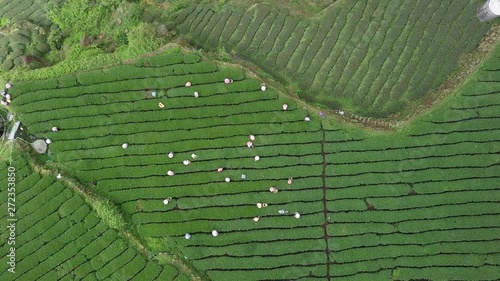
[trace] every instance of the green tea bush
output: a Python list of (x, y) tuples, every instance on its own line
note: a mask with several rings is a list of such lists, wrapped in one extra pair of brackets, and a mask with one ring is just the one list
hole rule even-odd
[(2, 70), (4, 71), (8, 71), (14, 67), (14, 63), (13, 63), (12, 59), (7, 59), (3, 61), (2, 66)]

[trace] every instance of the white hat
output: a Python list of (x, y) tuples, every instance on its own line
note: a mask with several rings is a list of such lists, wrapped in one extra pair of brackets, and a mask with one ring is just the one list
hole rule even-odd
[(126, 149), (128, 147), (128, 143), (123, 143), (122, 146), (122, 148)]
[(259, 156), (255, 156), (254, 159), (255, 161), (259, 161), (260, 159), (260, 157)]
[(169, 158), (173, 158), (174, 157), (174, 153), (172, 152), (171, 151), (168, 155)]
[(212, 232), (212, 236), (216, 237), (217, 235), (218, 237), (218, 231), (217, 230), (213, 230)]
[(171, 170), (170, 169), (167, 173), (168, 176), (173, 176), (175, 173)]

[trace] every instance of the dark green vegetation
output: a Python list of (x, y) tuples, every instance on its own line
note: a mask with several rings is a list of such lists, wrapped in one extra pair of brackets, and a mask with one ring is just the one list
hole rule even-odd
[[(44, 80), (20, 82), (12, 89), (13, 107), (31, 134), (51, 139), (50, 156), (55, 166), (116, 203), (135, 234), (139, 235), (153, 252), (178, 252), (213, 280), (246, 280), (345, 279), (360, 280), (421, 279), (447, 280), (451, 279), (492, 280), (499, 278), (500, 255), (496, 246), (500, 235), (500, 214), (498, 210), (500, 163), (499, 103), (500, 48), (474, 77), (453, 97), (439, 109), (414, 121), (412, 126), (397, 133), (375, 134), (312, 117), (311, 123), (304, 121), (307, 111), (269, 89), (262, 93), (259, 81), (245, 77), (241, 70), (226, 68), (203, 60), (195, 54), (174, 53), (140, 59), (132, 63)], [(250, 134), (255, 134), (254, 149), (245, 147)], [(272, 185), (280, 190), (276, 195), (268, 191)], [(222, 83), (226, 76), (235, 80), (230, 84)], [(258, 202), (270, 204), (265, 208), (256, 208)], [(59, 126), (60, 132), (51, 132), (51, 126)], [(163, 199), (173, 197), (167, 206), (163, 204)], [(289, 105), (287, 112), (281, 109), (283, 102)], [(186, 167), (181, 161), (190, 159), (192, 163)], [(168, 170), (175, 171), (174, 177), (166, 176)], [(210, 234), (214, 229), (220, 233), (216, 238)], [(299, 220), (293, 217), (294, 211), (301, 214)], [(191, 240), (184, 239), (185, 233), (191, 233)], [(293, 177), (293, 184), (287, 185), (288, 177)], [(171, 151), (176, 155), (171, 159), (166, 155)], [(120, 146), (124, 143), (130, 144), (125, 150)], [(281, 208), (290, 213), (280, 215)], [(260, 215), (258, 223), (251, 220)], [(253, 161), (257, 154), (261, 161)]]
[(2, 27), (5, 25), (18, 23), (26, 21), (45, 27), (49, 27), (51, 23), (45, 11), (44, 6), (49, 2), (60, 2), (60, 0), (20, 0), (16, 1), (8, 0), (0, 0), (0, 16), (2, 20)]
[[(3, 246), (0, 251), (3, 262), (11, 247), (16, 247), (16, 274), (6, 271), (6, 263), (2, 263), (1, 280), (144, 280), (187, 280), (186, 276), (182, 275), (172, 266), (164, 266), (142, 255), (99, 218), (82, 197), (76, 194), (67, 186), (52, 175), (43, 175), (32, 170), (27, 156), (16, 152), (11, 163), (1, 162), (1, 187), (7, 187), (8, 179), (7, 175), (9, 166), (15, 168), (16, 178), (16, 230), (15, 245)], [(2, 188), (0, 194), (4, 200), (0, 203), (1, 210), (0, 225), (2, 229), (1, 239), (6, 242), (10, 232), (4, 230), (10, 222), (7, 221), (7, 188)]]
[(255, 5), (245, 10), (228, 6), (216, 8), (212, 5), (192, 5), (172, 17), (171, 27), (188, 37), (190, 43), (211, 50), (223, 48), (247, 59), (282, 81), (295, 87), (301, 98), (313, 103), (318, 103), (333, 109), (348, 109), (367, 116), (383, 117), (398, 111), (440, 85), (455, 69), (460, 55), (473, 50), (489, 27), (489, 24), (480, 23), (475, 17), (478, 1), (393, 1), (336, 1), (315, 18), (308, 19), (289, 15), (288, 11), (267, 5)]
[(42, 58), (49, 52), (50, 47), (47, 41), (47, 35), (50, 31), (51, 24), (44, 10), (44, 5), (49, 1), (45, 0), (36, 1), (30, 0), (15, 1), (3, 0), (0, 3), (0, 59), (1, 71), (7, 71), (16, 66), (19, 67), (26, 66), (32, 68), (36, 68), (42, 66)]

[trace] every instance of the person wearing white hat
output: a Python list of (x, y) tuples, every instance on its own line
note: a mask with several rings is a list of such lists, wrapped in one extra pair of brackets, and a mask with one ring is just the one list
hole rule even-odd
[(263, 208), (264, 208), (268, 206), (268, 204), (266, 203), (260, 203), (260, 202), (256, 204), (257, 208), (260, 208), (258, 209)]
[(217, 230), (213, 230), (212, 232), (212, 236), (215, 237), (217, 237), (219, 234)]
[(164, 205), (167, 205), (169, 202), (170, 201), (172, 200), (172, 197), (169, 197), (163, 200)]
[(167, 173), (168, 176), (174, 176), (175, 173), (171, 170), (170, 169)]
[(172, 152), (171, 151), (168, 155), (168, 156), (170, 159), (174, 157), (174, 153)]

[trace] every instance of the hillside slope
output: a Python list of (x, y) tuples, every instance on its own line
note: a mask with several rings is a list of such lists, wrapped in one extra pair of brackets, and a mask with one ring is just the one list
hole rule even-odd
[(190, 44), (212, 50), (222, 47), (252, 62), (287, 84), (295, 85), (300, 97), (313, 104), (318, 103), (333, 109), (348, 109), (367, 116), (384, 117), (401, 109), (410, 102), (422, 97), (432, 89), (436, 88), (455, 70), (460, 55), (472, 51), (489, 28), (489, 24), (479, 22), (475, 16), (478, 1), (396, 1), (385, 0), (381, 1), (337, 1), (315, 18), (309, 19), (289, 15), (288, 11), (261, 4), (252, 6), (246, 10), (227, 6), (221, 10), (209, 5), (193, 5), (177, 13), (172, 19), (171, 26), (189, 38)]

